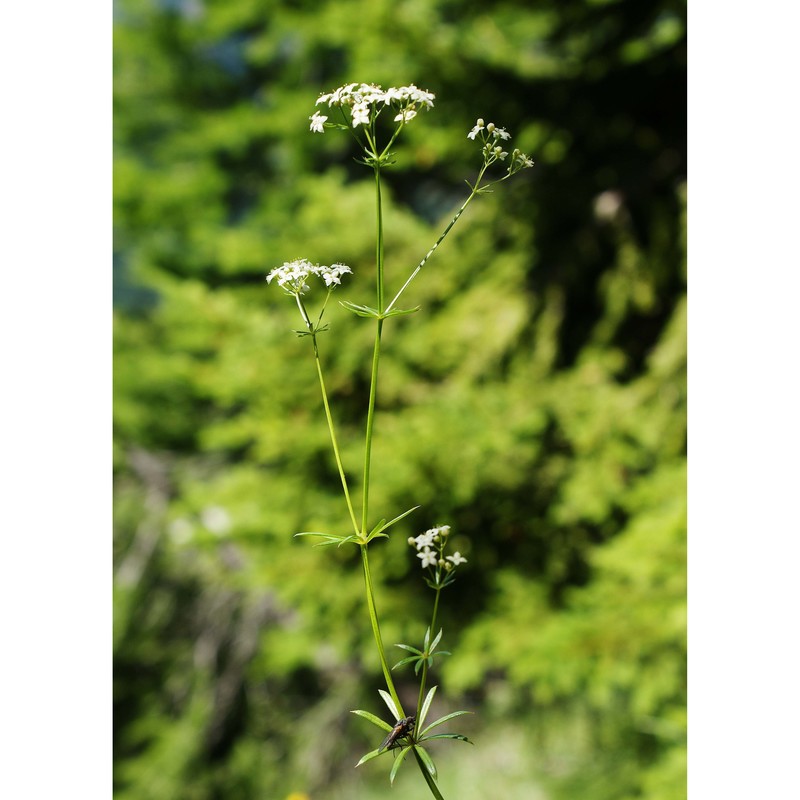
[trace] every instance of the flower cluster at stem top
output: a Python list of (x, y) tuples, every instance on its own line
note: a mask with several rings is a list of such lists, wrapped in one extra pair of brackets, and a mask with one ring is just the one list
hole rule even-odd
[[(467, 135), (468, 139), (476, 140), (483, 143), (482, 151), (486, 167), (496, 161), (504, 161), (510, 153), (503, 149), (501, 142), (511, 139), (511, 134), (504, 128), (497, 127), (493, 122), (486, 124), (483, 119), (479, 118), (474, 126)], [(514, 174), (522, 169), (534, 166), (534, 161), (516, 147), (511, 154), (511, 160), (508, 167), (506, 177)]]
[[(316, 101), (316, 105), (325, 104), (330, 108), (339, 108), (344, 116), (345, 109), (349, 109), (352, 127), (367, 126), (374, 121), (384, 108), (391, 107), (396, 113), (394, 122), (407, 123), (416, 116), (419, 108), (432, 108), (435, 95), (413, 85), (390, 88), (384, 91), (378, 84), (352, 83), (338, 88), (330, 93), (321, 94)], [(329, 117), (317, 111), (309, 118), (311, 132), (323, 133), (326, 127), (341, 127), (332, 123), (326, 123)]]
[(431, 528), (418, 536), (408, 538), (409, 546), (415, 547), (423, 569), (429, 568), (432, 580), (428, 584), (438, 588), (447, 584), (443, 578), (450, 578), (455, 568), (468, 561), (458, 551), (448, 556), (444, 555), (450, 531), (450, 525), (442, 525)]
[(278, 285), (291, 295), (298, 296), (305, 293), (309, 287), (307, 281), (312, 276), (319, 277), (330, 290), (341, 284), (341, 275), (353, 272), (347, 265), (336, 263), (329, 266), (319, 265), (314, 265), (306, 259), (297, 259), (274, 269), (267, 275), (266, 280), (271, 283), (273, 279), (277, 280)]

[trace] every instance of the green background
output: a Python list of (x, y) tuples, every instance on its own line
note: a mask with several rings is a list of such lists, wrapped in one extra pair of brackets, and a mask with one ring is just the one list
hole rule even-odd
[[(385, 178), (387, 281), (396, 291), (463, 201), (479, 164), (476, 145), (465, 137), (478, 116), (506, 127), (537, 164), (475, 201), (405, 294), (403, 305), (422, 310), (386, 323), (373, 468), (373, 521), (422, 505), (372, 550), (385, 642), (420, 641), (432, 600), (405, 539), (435, 524), (451, 524), (455, 546), (470, 560), (442, 599), (443, 646), (454, 653), (433, 672), (437, 714), (464, 707), (477, 713), (458, 726), (476, 745), (445, 741), (433, 748), (445, 797), (611, 800), (685, 798), (686, 598), (685, 4), (680, 2), (439, 2), (428, 0), (308, 2), (119, 0), (115, 10), (115, 441), (114, 782), (120, 800), (340, 798), (429, 797), (420, 776), (406, 766), (390, 791), (387, 758), (353, 769), (360, 755), (376, 746), (375, 728), (347, 712), (356, 707), (381, 713), (380, 682), (355, 549), (316, 549), (291, 535), (299, 530), (347, 531), (348, 520), (325, 427), (308, 340), (292, 336), (301, 321), (290, 300), (263, 279), (272, 268), (297, 257), (354, 268), (334, 298), (373, 304), (373, 186), (346, 133), (307, 130), (317, 95), (350, 81), (417, 85), (436, 94), (435, 108), (409, 124)], [(374, 328), (333, 302), (320, 344), (347, 470), (358, 484)], [(400, 672), (399, 691), (414, 696), (412, 675)]]

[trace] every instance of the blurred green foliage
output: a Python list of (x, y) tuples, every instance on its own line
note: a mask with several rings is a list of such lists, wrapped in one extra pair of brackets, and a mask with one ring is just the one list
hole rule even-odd
[[(374, 453), (373, 522), (421, 504), (374, 553), (385, 642), (421, 640), (430, 603), (405, 537), (446, 522), (469, 563), (443, 599), (444, 646), (455, 653), (441, 666), (437, 703), (478, 710), (467, 732), (477, 748), (445, 743), (437, 753), (446, 796), (672, 800), (685, 797), (686, 304), (685, 299), (685, 5), (673, 0), (574, 0), (480, 3), (463, 0), (118, 0), (115, 12), (115, 793), (122, 800), (313, 797), (378, 797), (388, 792), (384, 771), (354, 772), (356, 758), (375, 743), (349, 709), (377, 707), (379, 679), (355, 552), (315, 549), (291, 536), (298, 530), (346, 530), (347, 523), (307, 341), (293, 337), (297, 309), (263, 279), (270, 269), (291, 258), (348, 263), (355, 273), (338, 298), (372, 303), (373, 188), (346, 135), (308, 133), (316, 95), (350, 81), (418, 85), (437, 94), (436, 108), (410, 125), (386, 179), (387, 277), (396, 290), (464, 199), (480, 159), (465, 134), (479, 115), (507, 127), (538, 165), (475, 202), (408, 291), (403, 303), (423, 310), (387, 323)], [(321, 349), (347, 467), (358, 484), (373, 327), (334, 305)], [(393, 791), (423, 798), (425, 787), (401, 778)]]

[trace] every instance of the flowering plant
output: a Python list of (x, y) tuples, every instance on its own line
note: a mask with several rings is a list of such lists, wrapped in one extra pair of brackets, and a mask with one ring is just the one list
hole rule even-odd
[[(435, 592), (431, 620), (422, 639), (421, 648), (408, 644), (395, 645), (409, 654), (390, 669), (382, 637), (369, 561), (369, 545), (377, 538), (388, 538), (387, 530), (419, 507), (410, 508), (387, 522), (385, 517), (372, 525), (369, 506), (371, 457), (383, 326), (389, 317), (416, 312), (419, 308), (402, 309), (395, 305), (475, 197), (534, 163), (517, 148), (509, 155), (502, 144), (511, 138), (509, 132), (480, 118), (466, 136), (480, 144), (482, 162), (466, 200), (390, 301), (386, 302), (381, 172), (392, 160), (391, 148), (405, 126), (414, 120), (420, 111), (433, 108), (435, 95), (413, 85), (383, 89), (376, 84), (351, 83), (319, 96), (316, 105), (326, 107), (327, 115), (317, 110), (309, 118), (311, 132), (322, 133), (331, 128), (350, 131), (364, 154), (359, 161), (373, 170), (376, 194), (376, 303), (375, 307), (342, 301), (342, 305), (358, 316), (375, 319), (375, 338), (366, 422), (360, 520), (357, 516), (340, 453), (333, 416), (326, 389), (317, 336), (328, 328), (321, 323), (330, 295), (352, 271), (347, 265), (336, 263), (329, 266), (315, 265), (303, 258), (285, 263), (268, 273), (267, 282), (273, 281), (295, 300), (305, 327), (295, 333), (311, 338), (324, 409), (344, 497), (353, 530), (350, 534), (305, 531), (296, 535), (320, 537), (320, 545), (354, 544), (360, 549), (368, 612), (387, 690), (378, 691), (394, 718), (393, 725), (366, 710), (353, 711), (388, 734), (380, 746), (363, 756), (357, 766), (391, 751), (395, 754), (389, 777), (392, 783), (404, 759), (412, 753), (434, 798), (443, 798), (437, 783), (438, 771), (424, 743), (438, 739), (470, 740), (458, 733), (430, 733), (438, 726), (469, 711), (455, 711), (425, 725), (437, 685), (427, 689), (428, 673), (437, 658), (450, 654), (438, 648), (443, 638), (443, 629), (435, 632), (441, 591), (453, 583), (457, 569), (468, 561), (457, 551), (447, 555), (450, 525), (438, 525), (409, 540), (424, 571), (425, 582)], [(394, 684), (392, 670), (412, 664), (420, 682), (416, 713), (406, 716)], [(324, 283), (326, 293), (317, 313), (312, 315), (307, 300), (315, 281)], [(376, 122), (382, 114), (392, 117), (393, 129), (386, 143), (381, 146)], [(486, 180), (487, 171), (499, 162), (506, 162), (505, 172), (491, 180)]]

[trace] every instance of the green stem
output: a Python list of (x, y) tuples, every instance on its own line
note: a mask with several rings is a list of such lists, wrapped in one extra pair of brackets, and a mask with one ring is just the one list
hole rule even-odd
[(373, 434), (379, 363), (380, 359), (380, 349), (383, 320), (378, 319), (374, 348), (369, 401), (366, 426), (363, 494), (362, 517), (362, 534), (366, 537), (368, 529), (370, 470), (371, 466), (371, 449)]
[(443, 796), (440, 792), (433, 778), (428, 771), (424, 763), (415, 748), (412, 748), (415, 758), (433, 796), (439, 800), (444, 800)]
[[(383, 323), (383, 319), (378, 319), (374, 347), (365, 439), (362, 516), (362, 534), (366, 537), (368, 531), (369, 511), (369, 493), (372, 443), (380, 357), (380, 347)], [(375, 170), (377, 219), (376, 274), (378, 311), (382, 311), (384, 302), (384, 251), (380, 167), (376, 165)]]
[(325, 413), (329, 429), (333, 449), (338, 470), (351, 520), (353, 524), (355, 533), (358, 534), (359, 530), (358, 524), (352, 503), (340, 454), (331, 411), (329, 403), (320, 360), (316, 334), (312, 332), (312, 340), (314, 348), (315, 361), (319, 380)]
[(381, 184), (380, 166), (376, 164), (374, 169), (376, 190), (376, 226), (377, 230), (376, 243), (377, 292), (377, 306), (379, 311), (383, 312), (384, 296), (384, 252), (383, 229), (382, 199)]
[[(423, 663), (421, 680), (417, 708), (416, 718), (420, 722), (420, 715), (425, 696), (425, 692), (428, 668), (427, 658)], [(437, 588), (436, 593), (433, 611), (432, 618), (429, 630), (429, 638), (428, 647), (436, 635), (435, 629), (441, 588)]]
[(361, 545), (363, 571), (364, 575), (368, 606), (368, 610), (386, 684), (390, 694), (396, 705), (400, 715), (405, 716), (402, 706), (396, 691), (386, 657), (381, 635), (374, 595), (374, 590), (370, 570), (367, 549), (367, 545)]
[(470, 195), (462, 205), (435, 243), (421, 261), (386, 308), (386, 312), (391, 311), (397, 301), (408, 286), (425, 264), (448, 234), (465, 210), (474, 197), (479, 193), (480, 187), (480, 182), (486, 169), (486, 164), (479, 173)]

